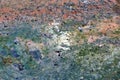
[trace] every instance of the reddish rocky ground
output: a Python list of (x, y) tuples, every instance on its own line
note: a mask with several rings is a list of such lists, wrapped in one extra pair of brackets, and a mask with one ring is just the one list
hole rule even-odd
[(76, 0), (71, 1), (71, 0), (40, 0), (19, 0), (21, 1), (15, 0), (1, 0), (0, 3), (0, 22), (15, 20), (15, 19), (18, 20), (22, 18), (24, 16), (34, 17), (33, 20), (39, 19), (41, 21), (49, 21), (51, 19), (56, 18), (54, 19), (60, 18), (62, 20), (69, 19), (73, 19), (79, 21), (83, 21), (81, 20), (87, 19), (89, 20), (93, 18), (97, 15), (101, 15), (100, 18), (104, 17), (102, 16), (106, 16), (106, 17), (112, 14), (114, 14), (112, 8), (116, 3), (116, 1), (114, 0), (103, 0), (105, 1), (99, 0), (85, 0), (88, 1), (88, 2)]

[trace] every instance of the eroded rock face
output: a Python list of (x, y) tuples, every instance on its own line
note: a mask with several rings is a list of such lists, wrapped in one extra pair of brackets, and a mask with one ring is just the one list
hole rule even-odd
[(120, 54), (120, 21), (119, 10), (120, 4), (119, 0), (49, 0), (0, 0), (0, 80), (116, 80), (120, 79), (120, 58), (119, 60)]
[(119, 0), (116, 0), (116, 2), (119, 6), (120, 2)]
[(115, 5), (113, 8), (114, 11), (119, 15), (120, 15), (120, 6), (119, 5)]
[(118, 0), (116, 0), (116, 5), (113, 6), (113, 11), (119, 15), (120, 15), (120, 1)]

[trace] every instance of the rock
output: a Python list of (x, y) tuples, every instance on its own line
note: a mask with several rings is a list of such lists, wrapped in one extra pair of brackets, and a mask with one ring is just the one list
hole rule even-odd
[(83, 29), (80, 27), (78, 27), (78, 30), (81, 32), (83, 32)]
[(39, 50), (35, 50), (33, 51), (29, 51), (30, 55), (36, 60), (40, 60), (42, 58), (41, 54)]

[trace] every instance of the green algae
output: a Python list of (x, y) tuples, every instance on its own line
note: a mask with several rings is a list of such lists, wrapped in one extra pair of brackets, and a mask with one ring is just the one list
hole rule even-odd
[(26, 23), (23, 23), (21, 24), (14, 28), (16, 29), (10, 34), (10, 36), (15, 38), (16, 37), (20, 37), (25, 39), (29, 39), (35, 42), (41, 42), (41, 36), (39, 35), (41, 35), (39, 31), (37, 30), (39, 29), (33, 29), (31, 25)]
[(8, 44), (6, 43), (10, 41), (10, 37), (7, 36), (3, 37), (5, 36), (0, 36), (0, 44), (3, 45)]
[[(24, 43), (24, 40), (29, 39), (33, 41), (33, 42), (37, 42), (39, 43), (40, 38), (42, 38), (42, 41), (48, 43), (47, 41), (48, 39), (41, 37), (37, 38), (39, 36), (40, 36), (39, 30), (32, 29), (31, 25), (26, 24), (21, 25), (23, 26), (17, 25), (21, 27), (14, 29), (18, 31), (13, 31), (13, 33), (9, 35), (11, 36), (9, 37), (1, 37), (1, 44), (4, 43), (1, 50), (3, 49), (3, 50), (7, 51), (9, 57), (10, 55), (11, 59), (12, 57), (13, 63), (17, 63), (23, 65), (23, 70), (19, 70), (18, 71), (18, 72), (22, 72), (23, 71), (22, 76), (23, 79), (31, 79), (34, 77), (38, 77), (35, 79), (40, 80), (45, 80), (43, 79), (50, 80), (58, 80), (56, 79), (63, 80), (78, 80), (82, 79), (87, 80), (99, 80), (99, 79), (103, 80), (110, 79), (106, 77), (109, 76), (111, 76), (114, 71), (118, 71), (116, 74), (117, 76), (114, 75), (115, 79), (118, 79), (119, 73), (119, 68), (115, 67), (113, 70), (113, 72), (108, 70), (113, 68), (110, 66), (118, 66), (119, 60), (117, 59), (113, 60), (113, 63), (109, 65), (107, 65), (110, 59), (106, 59), (106, 61), (101, 58), (101, 56), (105, 57), (106, 55), (109, 57), (108, 55), (111, 55), (112, 52), (109, 51), (109, 45), (106, 45), (100, 46), (95, 43), (87, 43), (86, 41), (81, 45), (78, 44), (73, 46), (70, 46), (70, 50), (66, 51), (62, 50), (61, 49), (60, 56), (55, 56), (55, 54), (56, 46), (52, 45), (46, 45), (41, 51), (44, 56), (45, 57), (41, 59), (41, 63), (37, 62), (29, 53), (29, 49), (24, 45), (18, 44), (14, 44), (14, 39), (17, 37), (19, 37), (23, 39), (23, 41)], [(10, 52), (10, 48), (14, 48), (18, 53), (21, 56), (18, 58), (14, 58), (8, 53)], [(81, 39), (85, 39), (86, 38), (84, 34), (80, 32), (76, 38)], [(1, 60), (1, 71), (3, 68), (3, 63)], [(102, 69), (97, 69), (99, 66), (100, 68), (102, 64)], [(54, 56), (56, 57), (51, 57), (48, 55)], [(14, 73), (10, 75), (15, 75)], [(108, 73), (108, 75), (104, 74), (107, 73)], [(112, 79), (112, 77), (109, 78)], [(28, 28), (23, 28), (26, 27)], [(64, 46), (66, 45), (61, 45)], [(104, 54), (105, 56), (102, 55)], [(6, 65), (9, 66), (11, 65)], [(102, 79), (101, 77), (102, 74)], [(29, 78), (27, 77), (30, 76)], [(9, 43), (9, 47), (8, 45)], [(80, 60), (79, 58), (80, 56)], [(18, 69), (18, 67), (16, 68)], [(10, 43), (11, 42), (13, 43)], [(15, 69), (14, 70), (15, 72)], [(104, 75), (106, 76), (103, 76)]]
[(80, 62), (82, 57), (89, 55), (92, 55), (93, 56), (97, 54), (109, 53), (110, 51), (109, 52), (109, 47), (107, 46), (103, 46), (101, 47), (91, 43), (92, 44), (86, 43), (84, 43), (77, 48), (75, 49), (79, 49), (78, 52), (77, 54), (76, 52), (76, 58), (77, 62)]
[(37, 68), (37, 64), (35, 60), (34, 61), (31, 57), (27, 59), (29, 60), (25, 63), (24, 64), (26, 70), (34, 69)]

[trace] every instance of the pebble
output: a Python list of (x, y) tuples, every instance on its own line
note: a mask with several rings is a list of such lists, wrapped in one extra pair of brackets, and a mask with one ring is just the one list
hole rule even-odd
[(81, 32), (83, 32), (83, 29), (80, 27), (78, 27), (78, 30)]
[(41, 54), (39, 50), (36, 50), (28, 52), (30, 53), (30, 56), (31, 54), (33, 58), (37, 60), (41, 59), (42, 58)]
[(16, 50), (11, 50), (11, 55), (16, 58), (20, 56)]

